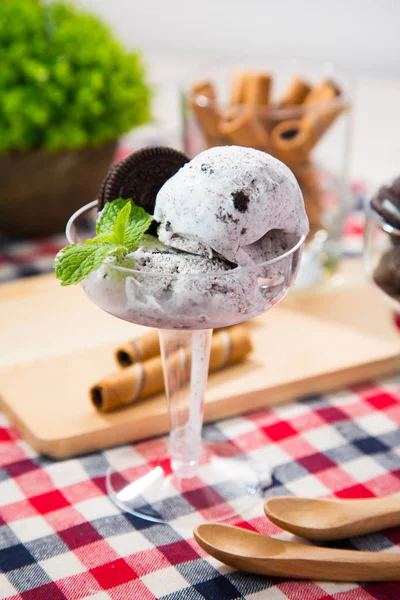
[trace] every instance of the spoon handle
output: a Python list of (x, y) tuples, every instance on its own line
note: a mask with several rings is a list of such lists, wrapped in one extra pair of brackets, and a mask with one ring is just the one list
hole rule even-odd
[(389, 513), (397, 513), (400, 519), (400, 496), (389, 496), (385, 497), (359, 500), (352, 500), (347, 502), (354, 502), (359, 510), (361, 515), (370, 516), (380, 516)]
[(395, 498), (389, 497), (387, 498), (371, 499), (369, 503), (357, 505), (357, 522), (354, 523), (354, 529), (351, 533), (352, 536), (356, 535), (360, 535), (382, 530), (400, 525), (400, 498)]
[(400, 554), (389, 554), (385, 553), (353, 551), (301, 545), (302, 551), (298, 552), (299, 548), (287, 551), (286, 556), (291, 564), (286, 574), (293, 577), (339, 581), (400, 581)]
[[(311, 547), (315, 552), (315, 558), (307, 557), (307, 552), (302, 553), (289, 551), (294, 556), (285, 558), (284, 555), (275, 557), (241, 556), (235, 555), (221, 549), (209, 547), (207, 551), (213, 556), (222, 562), (235, 568), (257, 574), (297, 579), (303, 579), (333, 581), (400, 581), (400, 555), (371, 552), (343, 551), (339, 550)], [(304, 550), (308, 546), (299, 546)]]

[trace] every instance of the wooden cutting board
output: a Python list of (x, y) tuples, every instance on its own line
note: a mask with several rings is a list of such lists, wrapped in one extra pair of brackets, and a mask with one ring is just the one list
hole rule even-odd
[[(104, 374), (116, 370), (112, 352), (116, 344), (144, 332), (145, 328), (131, 325), (105, 314), (88, 300), (80, 287), (61, 288), (51, 274), (0, 285), (0, 406), (15, 424), (17, 428), (36, 450), (54, 457), (62, 458), (141, 439), (168, 431), (167, 403), (162, 395), (143, 401), (117, 412), (106, 415), (96, 414), (88, 399), (88, 387)], [(400, 365), (400, 335), (394, 327), (391, 314), (371, 287), (362, 281), (357, 264), (348, 269), (344, 285), (323, 289), (313, 295), (292, 295), (269, 313), (249, 323), (255, 349), (249, 359), (242, 364), (210, 376), (206, 399), (205, 418), (210, 421), (280, 403), (302, 395), (326, 391), (394, 372)]]

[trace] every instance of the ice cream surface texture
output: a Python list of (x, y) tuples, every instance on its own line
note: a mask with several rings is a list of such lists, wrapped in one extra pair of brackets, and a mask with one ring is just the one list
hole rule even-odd
[(257, 252), (257, 244), (262, 244), (263, 237), (272, 230), (279, 230), (285, 234), (299, 236), (308, 234), (308, 221), (300, 188), (292, 172), (281, 162), (264, 152), (249, 148), (234, 146), (213, 147), (201, 153), (184, 166), (161, 187), (156, 198), (154, 217), (159, 224), (158, 233), (160, 241), (167, 245), (198, 254), (209, 255), (216, 252), (232, 263), (243, 266), (268, 260), (275, 254), (273, 246), (263, 257), (262, 252)]

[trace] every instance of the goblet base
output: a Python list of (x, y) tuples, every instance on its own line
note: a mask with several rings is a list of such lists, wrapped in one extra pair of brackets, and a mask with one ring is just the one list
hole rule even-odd
[(106, 481), (107, 491), (111, 500), (122, 510), (140, 518), (157, 523), (170, 523), (174, 522), (194, 526), (203, 521), (217, 521), (229, 518), (237, 514), (242, 515), (249, 511), (260, 498), (261, 491), (270, 481), (270, 474), (264, 471), (259, 464), (242, 455), (226, 456), (215, 454), (215, 444), (213, 444), (213, 453), (205, 450), (195, 476), (188, 478), (180, 478), (172, 472), (170, 460), (166, 459), (142, 476), (133, 481), (126, 480), (122, 474), (112, 469), (108, 472)]

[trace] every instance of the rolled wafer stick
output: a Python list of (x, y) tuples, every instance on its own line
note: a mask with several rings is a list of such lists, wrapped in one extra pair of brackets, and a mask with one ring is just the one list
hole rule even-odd
[(300, 120), (283, 121), (274, 127), (270, 135), (271, 153), (286, 164), (292, 168), (292, 165), (303, 164), (308, 161), (309, 152), (311, 148), (312, 141), (312, 137), (308, 127)]
[[(232, 84), (231, 103), (231, 108), (235, 109), (238, 106), (245, 106), (248, 111), (254, 113), (254, 118), (261, 124), (263, 128), (267, 130), (271, 128), (270, 121), (267, 108), (270, 102), (270, 98), (272, 83), (272, 79), (270, 74), (262, 72), (239, 72), (235, 74)], [(250, 146), (256, 147), (253, 142)]]
[(270, 74), (256, 71), (254, 72), (239, 72), (235, 73), (232, 82), (230, 103), (232, 107), (243, 104), (251, 108), (264, 107), (268, 105), (270, 101), (271, 84), (272, 80)]
[(241, 361), (250, 353), (252, 352), (253, 348), (250, 336), (246, 327), (242, 325), (237, 325), (231, 327), (216, 331), (212, 339), (211, 347), (209, 371), (213, 372)]
[(150, 333), (139, 338), (133, 339), (117, 347), (115, 351), (115, 357), (118, 364), (122, 367), (128, 367), (135, 363), (145, 361), (156, 356), (160, 355), (159, 337), (157, 330), (152, 330)]
[[(157, 330), (151, 330), (151, 332), (139, 338), (133, 339), (117, 347), (115, 351), (115, 357), (116, 361), (120, 367), (125, 368), (130, 366), (138, 362), (144, 362), (152, 358), (160, 355), (160, 351), (159, 338)], [(215, 336), (217, 330), (213, 331)]]
[(300, 78), (296, 76), (292, 80), (289, 86), (284, 93), (281, 98), (279, 104), (280, 107), (295, 105), (300, 104), (304, 101), (311, 91), (311, 86), (307, 82)]
[(227, 137), (231, 144), (265, 150), (268, 144), (268, 134), (257, 119), (254, 113), (245, 108), (241, 110), (237, 108), (232, 108), (220, 119), (219, 130), (222, 135)]
[(271, 84), (272, 80), (270, 75), (266, 73), (251, 72), (246, 74), (244, 85), (245, 85), (244, 92), (244, 104), (250, 108), (258, 110), (267, 107), (270, 101)]
[(212, 83), (208, 81), (202, 81), (193, 84), (191, 91), (191, 99), (190, 101), (191, 107), (204, 134), (208, 147), (224, 143), (219, 134), (219, 129), (220, 113), (217, 107), (216, 95), (214, 87)]
[(314, 233), (323, 227), (322, 223), (323, 211), (323, 193), (318, 172), (311, 162), (308, 162), (301, 165), (297, 165), (293, 167), (293, 172), (301, 188), (303, 194), (306, 210), (310, 224), (310, 231)]
[(336, 119), (347, 107), (340, 99), (342, 93), (340, 88), (331, 80), (325, 80), (320, 85), (313, 88), (304, 100), (304, 107), (307, 109), (302, 118), (302, 122), (304, 126), (310, 133), (311, 143), (310, 148), (314, 147)]
[(320, 183), (320, 177), (318, 171), (314, 165), (310, 162), (307, 162), (296, 166), (293, 171), (300, 185), (304, 187), (310, 188), (314, 188), (319, 187)]
[(329, 80), (325, 80), (309, 92), (301, 105), (304, 111), (302, 117), (297, 120), (290, 120), (279, 123), (271, 132), (271, 139), (272, 153), (290, 166), (307, 162), (311, 151), (346, 106), (340, 99), (341, 91), (335, 83)]
[(293, 164), (302, 164), (308, 160), (310, 153), (339, 115), (345, 109), (345, 105), (335, 105), (311, 109), (302, 119), (296, 120), (282, 121), (272, 130), (270, 138), (272, 149), (272, 153), (278, 158), (290, 166)]
[[(92, 404), (101, 412), (109, 412), (118, 408), (131, 404), (136, 401), (162, 391), (164, 384), (161, 357), (157, 356), (145, 362), (135, 364), (114, 374), (106, 377), (92, 386), (89, 391)], [(251, 340), (247, 330), (242, 324), (216, 332), (212, 339), (210, 361), (210, 372), (215, 371), (240, 361), (251, 352), (252, 348)], [(185, 374), (188, 383), (190, 379), (189, 367), (190, 363), (190, 350), (181, 349), (169, 358), (172, 363), (171, 368), (180, 368), (186, 364), (187, 368)]]
[(236, 106), (244, 103), (245, 93), (246, 77), (247, 73), (242, 71), (237, 71), (239, 72), (234, 73), (231, 85), (231, 91), (230, 102), (231, 106)]
[[(267, 73), (249, 72), (245, 78), (244, 103), (247, 109), (253, 113), (258, 122), (263, 128), (267, 134), (272, 126), (270, 113), (268, 109), (270, 101), (272, 82), (271, 76)], [(265, 144), (263, 148), (265, 150)]]
[(341, 90), (336, 83), (331, 80), (323, 80), (320, 84), (311, 89), (311, 90), (307, 95), (304, 100), (304, 104), (323, 104), (328, 102), (336, 98), (342, 94)]
[[(107, 376), (92, 386), (89, 391), (91, 401), (97, 410), (104, 413), (109, 412), (130, 404), (140, 399), (145, 398), (163, 390), (164, 388), (163, 375), (161, 357), (157, 356), (144, 362), (140, 362)], [(171, 368), (180, 368), (185, 359), (185, 355), (183, 351), (179, 351), (170, 358), (171, 362)]]
[(322, 228), (323, 228), (322, 219), (323, 210), (322, 203), (322, 195), (320, 190), (312, 189), (304, 189), (302, 191), (304, 199), (305, 207), (308, 218), (309, 219), (310, 231), (314, 233)]
[(347, 109), (347, 105), (339, 103), (339, 104), (334, 103), (330, 105), (315, 107), (315, 109), (308, 111), (304, 116), (302, 120), (303, 124), (309, 131), (311, 140), (310, 149), (316, 145), (325, 134), (342, 112)]

